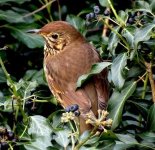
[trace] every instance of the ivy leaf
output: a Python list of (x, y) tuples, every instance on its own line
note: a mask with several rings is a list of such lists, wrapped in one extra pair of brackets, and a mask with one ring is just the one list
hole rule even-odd
[(112, 64), (109, 62), (100, 62), (102, 63), (97, 63), (93, 64), (91, 69), (89, 73), (87, 74), (85, 74), (79, 77), (77, 83), (77, 88), (81, 87), (83, 83), (87, 80), (92, 76), (96, 74), (99, 74), (102, 70), (103, 72), (103, 68), (104, 69), (110, 65)]
[(19, 0), (0, 0), (0, 4), (6, 3), (9, 2), (13, 2), (21, 4), (27, 1), (31, 1), (29, 0), (21, 0), (23, 1)]
[(25, 81), (22, 79), (20, 79), (18, 83), (15, 84), (16, 90), (25, 98), (29, 96), (30, 96), (31, 93), (34, 89), (35, 91), (35, 89), (38, 85), (36, 81)]
[(54, 135), (54, 140), (60, 145), (63, 147), (65, 148), (63, 149), (66, 149), (70, 142), (70, 140), (68, 136), (71, 131), (67, 129), (63, 130), (57, 131), (55, 137)]
[(123, 36), (126, 38), (127, 42), (132, 50), (134, 47), (134, 35), (136, 28), (133, 26), (127, 26), (127, 27), (123, 29), (122, 33), (122, 37)]
[(125, 78), (123, 76), (123, 70), (124, 70), (127, 63), (127, 54), (125, 53), (121, 53), (123, 54), (119, 54), (113, 61), (111, 68), (111, 79), (115, 86), (119, 89), (121, 89), (123, 87), (125, 80)]
[(136, 88), (136, 84), (137, 86), (136, 82), (133, 82), (131, 83), (124, 88), (121, 92), (115, 90), (110, 98), (108, 107), (109, 113), (110, 111), (109, 118), (112, 118), (113, 120), (112, 129), (114, 129), (118, 126), (120, 122), (122, 117), (122, 113), (124, 105), (127, 99), (132, 95)]
[(146, 11), (149, 12), (147, 11), (151, 12), (151, 9), (150, 4), (145, 1), (141, 0), (137, 0), (139, 1), (136, 1), (135, 5), (136, 11), (137, 9), (140, 10)]
[[(117, 34), (113, 32), (111, 32), (109, 38), (107, 50), (109, 50), (112, 55), (115, 55), (115, 50), (117, 46), (119, 41), (121, 40), (119, 39)], [(120, 27), (115, 27), (114, 29), (117, 33), (119, 31)]]
[(7, 80), (5, 75), (2, 69), (0, 67), (0, 83), (6, 83)]
[(4, 20), (10, 23), (18, 23), (25, 22), (25, 20), (24, 20), (22, 15), (18, 13), (11, 10), (8, 10), (4, 11), (0, 10), (0, 20)]
[(42, 37), (35, 34), (32, 34), (26, 33), (26, 30), (25, 32), (23, 28), (23, 30), (19, 28), (17, 28), (10, 26), (6, 26), (11, 29), (11, 33), (13, 37), (24, 43), (28, 47), (32, 49), (33, 48), (39, 47), (43, 47), (44, 41), (43, 43), (43, 39)]
[(155, 131), (155, 114), (154, 116), (155, 112), (155, 104), (154, 104), (150, 107), (148, 115), (147, 124), (149, 128), (151, 131)]
[(84, 35), (86, 34), (85, 21), (85, 20), (79, 17), (72, 15), (67, 15), (66, 21), (67, 21), (72, 25), (80, 32)]
[(52, 132), (49, 122), (48, 123), (47, 118), (44, 117), (39, 115), (34, 115), (36, 116), (30, 116), (30, 126), (28, 130), (28, 133), (33, 135), (44, 136), (49, 136), (50, 138), (50, 135)]
[(99, 0), (100, 5), (104, 7), (110, 7), (109, 4), (108, 0)]
[(138, 43), (142, 41), (146, 41), (150, 39), (151, 35), (152, 34), (150, 34), (152, 30), (155, 26), (155, 24), (154, 23), (150, 23), (146, 25), (145, 25), (142, 27), (137, 29), (135, 33), (134, 40), (135, 49), (137, 49), (138, 45)]
[(115, 134), (119, 140), (127, 144), (137, 144), (138, 142), (137, 141), (132, 135), (128, 134), (127, 135), (125, 134)]
[(52, 146), (51, 141), (51, 135), (52, 131), (49, 123), (45, 117), (37, 115), (33, 116), (30, 116), (30, 122), (29, 126), (30, 126), (28, 129), (28, 134), (32, 135), (32, 141), (30, 143), (26, 144), (24, 144), (24, 147), (28, 150), (47, 150), (47, 147)]

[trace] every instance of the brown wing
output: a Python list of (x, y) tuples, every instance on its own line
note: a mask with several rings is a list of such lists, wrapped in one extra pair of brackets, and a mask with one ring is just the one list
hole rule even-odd
[(72, 104), (78, 104), (82, 113), (82, 116), (84, 117), (86, 113), (92, 111), (96, 116), (98, 107), (102, 109), (104, 108), (108, 98), (108, 95), (107, 80), (105, 76), (107, 71), (103, 71), (100, 75), (98, 75), (92, 78), (81, 88), (77, 90), (76, 89), (76, 83), (79, 77), (80, 76), (89, 72), (91, 68), (92, 64), (93, 64), (100, 61), (99, 55), (97, 53), (88, 43), (75, 42), (67, 46), (66, 46), (62, 52), (52, 57), (46, 57), (45, 62), (45, 67), (47, 71), (46, 76), (49, 86), (53, 93), (58, 99), (63, 107), (65, 107)]

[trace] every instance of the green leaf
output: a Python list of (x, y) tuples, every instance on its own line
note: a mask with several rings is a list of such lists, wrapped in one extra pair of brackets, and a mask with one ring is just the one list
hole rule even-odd
[(150, 7), (153, 13), (154, 11), (155, 13), (155, 1), (153, 0), (149, 0)]
[(66, 149), (70, 142), (69, 135), (71, 132), (70, 130), (67, 129), (63, 130), (57, 131), (55, 137), (54, 135), (54, 140), (60, 145), (63, 147), (65, 148), (63, 149)]
[(143, 99), (143, 102), (139, 101), (128, 101), (132, 104), (135, 105), (136, 109), (139, 110), (139, 114), (140, 112), (142, 116), (147, 116), (148, 111), (147, 106), (144, 102), (143, 104), (144, 100)]
[(150, 34), (152, 30), (155, 26), (155, 24), (154, 23), (150, 23), (146, 25), (145, 25), (142, 27), (137, 29), (135, 33), (134, 40), (134, 45), (135, 49), (137, 49), (139, 42), (146, 41), (150, 39), (151, 35), (152, 34)]
[(109, 4), (108, 0), (99, 0), (100, 5), (104, 7), (110, 7)]
[(114, 130), (119, 124), (122, 118), (122, 113), (124, 105), (127, 99), (132, 95), (136, 88), (136, 84), (137, 84), (136, 82), (132, 82), (124, 88), (121, 92), (119, 92), (115, 90), (114, 91), (112, 94), (112, 96), (110, 98), (108, 106), (108, 109), (110, 113), (109, 114), (109, 118), (112, 118), (113, 120), (112, 129)]
[(30, 96), (32, 91), (35, 90), (35, 89), (38, 85), (36, 81), (25, 81), (22, 79), (20, 79), (18, 83), (15, 84), (16, 90), (20, 93), (22, 97), (26, 98), (26, 97)]
[[(95, 145), (99, 139), (99, 136), (95, 136), (91, 138), (83, 145), (94, 145), (95, 147)], [(84, 140), (89, 136), (90, 132), (89, 131), (85, 131), (85, 133), (84, 131), (80, 137), (79, 142), (83, 141)]]
[(37, 136), (37, 138), (33, 140), (31, 140), (33, 141), (25, 144), (24, 145), (25, 149), (28, 150), (48, 150), (48, 146), (52, 146), (51, 145), (50, 139), (49, 139), (46, 137), (41, 136)]
[(141, 0), (137, 0), (139, 1), (136, 1), (135, 5), (136, 9), (146, 10), (147, 11), (151, 11), (151, 9), (150, 4), (145, 1)]
[(49, 123), (45, 117), (37, 115), (33, 116), (30, 116), (30, 121), (28, 131), (29, 134), (32, 135), (32, 141), (29, 143), (28, 144), (24, 144), (24, 147), (28, 150), (47, 150), (47, 149), (48, 146), (52, 146), (51, 141), (51, 135), (52, 131)]
[(37, 85), (47, 85), (43, 78), (44, 73), (42, 68), (40, 71), (36, 70), (27, 70), (23, 78), (25, 80), (35, 81), (39, 84)]
[(127, 21), (128, 17), (128, 16), (127, 12), (120, 10), (118, 15), (125, 23)]
[(8, 10), (4, 11), (0, 10), (0, 20), (4, 20), (10, 23), (18, 23), (25, 22), (25, 20), (24, 20), (22, 15), (18, 13), (11, 10)]
[(12, 36), (22, 42), (30, 48), (43, 47), (44, 44), (43, 39), (42, 37), (35, 34), (30, 34), (25, 32), (25, 31), (18, 28), (17, 28), (10, 26), (6, 26), (11, 29), (11, 32)]
[(136, 29), (135, 26), (127, 26), (127, 27), (123, 29), (122, 33), (122, 37), (123, 36), (126, 38), (127, 42), (132, 50), (134, 47), (134, 34)]
[[(118, 36), (115, 32), (111, 32), (109, 38), (107, 50), (109, 50), (112, 55), (115, 55), (115, 50), (118, 44), (118, 43), (120, 40)], [(114, 29), (117, 33), (119, 31), (120, 27), (115, 27)]]
[(99, 74), (102, 70), (103, 72), (103, 68), (104, 69), (110, 65), (112, 64), (109, 62), (100, 62), (102, 63), (97, 63), (93, 64), (91, 69), (89, 73), (87, 74), (85, 74), (79, 77), (77, 83), (77, 88), (82, 86), (83, 83), (92, 76), (96, 74)]
[(0, 69), (0, 83), (6, 83), (7, 79), (6, 81), (6, 77), (1, 67)]
[(80, 32), (84, 35), (86, 34), (85, 21), (85, 20), (79, 17), (72, 15), (67, 15), (66, 21), (70, 23), (72, 25)]
[(140, 134), (137, 135), (146, 142), (154, 142), (155, 140), (155, 133), (151, 132), (144, 132)]
[(131, 135), (127, 134), (116, 134), (117, 138), (121, 141), (126, 144), (137, 144), (138, 143), (136, 139)]
[(111, 67), (111, 79), (115, 86), (119, 89), (121, 89), (123, 87), (125, 80), (125, 78), (123, 76), (123, 70), (124, 70), (127, 63), (127, 54), (125, 53), (121, 53), (123, 54), (120, 54), (114, 59), (112, 64)]
[(155, 131), (155, 104), (153, 104), (150, 108), (149, 110), (147, 122), (147, 125), (150, 131)]
[(103, 132), (100, 138), (100, 140), (118, 140), (118, 139), (114, 132), (110, 130), (107, 130), (107, 132)]
[(31, 1), (29, 0), (0, 0), (0, 4), (6, 3), (9, 2), (13, 2), (21, 4), (27, 1)]
[(135, 146), (134, 148), (135, 144), (134, 143), (132, 144), (125, 144), (124, 142), (116, 141), (116, 143), (113, 149), (116, 150), (126, 150), (132, 147), (134, 150)]
[(34, 115), (36, 116), (30, 116), (30, 122), (29, 126), (30, 126), (28, 130), (28, 133), (33, 135), (44, 136), (49, 137), (47, 136), (51, 137), (51, 133), (52, 133), (51, 127), (47, 119), (47, 118), (44, 117), (39, 115)]

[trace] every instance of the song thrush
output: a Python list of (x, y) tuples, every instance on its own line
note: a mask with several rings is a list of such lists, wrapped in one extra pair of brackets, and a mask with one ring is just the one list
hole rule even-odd
[(71, 105), (76, 104), (79, 106), (80, 113), (79, 119), (80, 127), (80, 131), (82, 132), (91, 128), (90, 125), (86, 125), (85, 121), (86, 119), (86, 113), (90, 112), (97, 117), (97, 109), (102, 109), (100, 110), (106, 109), (106, 105), (108, 100), (109, 91), (108, 93), (107, 70), (102, 71), (99, 75), (96, 75), (91, 78), (80, 88), (76, 89), (76, 85), (77, 81), (80, 76), (89, 72), (91, 68), (92, 64), (102, 61), (99, 55), (93, 46), (87, 42), (85, 38), (70, 24), (64, 21), (55, 21), (47, 24), (43, 27), (42, 27), (38, 33), (43, 36), (45, 40), (44, 53), (44, 69), (47, 81), (50, 89), (53, 94), (64, 108)]

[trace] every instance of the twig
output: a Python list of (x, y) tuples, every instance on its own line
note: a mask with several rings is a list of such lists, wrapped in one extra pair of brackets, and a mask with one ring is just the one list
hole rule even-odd
[(18, 97), (18, 93), (17, 92), (14, 84), (11, 78), (9, 73), (7, 71), (2, 61), (1, 56), (0, 58), (0, 62), (2, 69), (3, 70), (6, 77), (9, 82), (11, 89), (12, 89), (15, 96)]
[(40, 11), (47, 7), (49, 5), (56, 1), (57, 0), (54, 0), (50, 1), (38, 9), (32, 12), (27, 14), (24, 16), (23, 17), (23, 18), (31, 16)]
[(152, 95), (153, 102), (155, 103), (155, 85), (153, 77), (152, 68), (152, 63), (144, 62), (144, 63), (146, 67), (146, 69), (148, 73), (150, 83), (151, 87)]
[[(106, 24), (104, 24), (103, 29), (102, 36), (105, 37), (107, 36), (108, 27), (107, 24), (109, 24), (109, 19), (107, 17), (105, 20)], [(108, 12), (109, 11), (110, 13), (110, 8), (106, 8)]]
[(75, 150), (79, 150), (81, 146), (83, 146), (93, 135), (96, 130), (97, 130), (98, 126), (95, 126), (91, 132), (88, 137), (83, 140), (78, 144), (76, 146), (74, 149)]
[(122, 44), (124, 47), (125, 48), (128, 50), (129, 53), (130, 49), (129, 45), (126, 41), (122, 36), (121, 34), (120, 34), (108, 24), (105, 22), (106, 21), (102, 19), (103, 23), (107, 25), (107, 27), (117, 35), (122, 41), (125, 45)]
[(111, 2), (111, 0), (108, 0), (108, 2), (113, 13), (116, 18), (119, 22), (120, 24), (121, 22), (121, 26), (125, 26), (125, 25), (124, 21), (120, 18), (116, 12), (116, 11), (113, 6)]
[(59, 20), (62, 20), (61, 15), (61, 9), (59, 0), (57, 0), (58, 6), (58, 10)]

